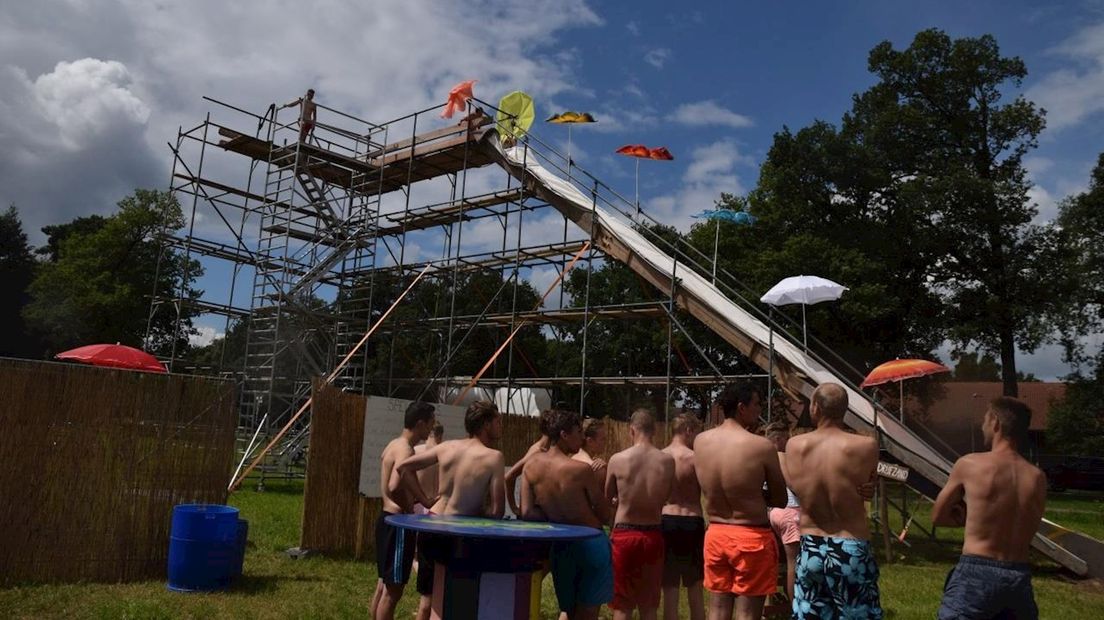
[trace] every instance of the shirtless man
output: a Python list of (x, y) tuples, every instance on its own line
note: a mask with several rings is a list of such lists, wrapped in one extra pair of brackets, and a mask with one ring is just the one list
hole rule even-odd
[(388, 443), (381, 455), (380, 481), (382, 502), (382, 510), (377, 520), (375, 530), (376, 552), (376, 562), (379, 579), (372, 605), (374, 617), (379, 620), (392, 620), (397, 603), (401, 597), (410, 573), (414, 555), (415, 539), (413, 534), (387, 524), (384, 519), (389, 515), (411, 513), (414, 504), (433, 505), (436, 499), (426, 496), (411, 471), (403, 475), (405, 484), (400, 488), (393, 488), (390, 484), (396, 465), (414, 454), (413, 445), (427, 439), (435, 423), (434, 407), (426, 402), (414, 401), (409, 404), (404, 415), (404, 428), (400, 436)]
[(591, 466), (600, 483), (604, 486), (607, 473), (607, 464), (600, 458), (596, 458), (592, 455), (600, 454), (605, 451), (607, 436), (605, 423), (602, 419), (594, 418), (584, 418), (582, 425), (584, 440), (583, 444), (579, 451), (572, 455), (573, 459), (581, 461)]
[[(609, 520), (610, 507), (590, 467), (567, 456), (578, 451), (583, 441), (580, 414), (551, 408), (542, 413), (541, 428), (553, 440), (547, 451), (533, 453), (523, 468), (521, 491), (521, 517), (526, 520), (555, 522), (586, 526), (601, 529)], [(572, 620), (590, 620), (598, 618), (599, 607), (613, 598), (613, 580), (609, 540), (603, 535), (581, 540), (554, 544), (551, 554), (551, 570), (560, 609)]]
[[(469, 405), (465, 414), (465, 428), (469, 438), (444, 442), (419, 454), (410, 457), (397, 465), (389, 483), (393, 490), (399, 488), (404, 474), (436, 466), (440, 468), (439, 499), (428, 511), (439, 515), (480, 516), (501, 519), (505, 511), (504, 455), (490, 446), (497, 444), (502, 435), (502, 418), (496, 406), (489, 401), (477, 401)], [(421, 533), (418, 540), (418, 556), (419, 568), (416, 585), (421, 598), (416, 616), (419, 620), (429, 620), (436, 562), (449, 554), (451, 550), (448, 540)], [(484, 509), (489, 495), (489, 511)]]
[[(772, 529), (782, 544), (787, 566), (786, 592), (789, 599), (793, 601), (796, 558), (799, 550), (800, 534), (800, 505), (792, 490), (787, 487), (787, 505), (782, 508), (770, 508), (769, 517)], [(765, 437), (774, 444), (784, 473), (786, 464), (786, 446), (790, 437), (789, 425), (784, 420), (770, 423), (765, 430)]]
[(1018, 450), (1026, 440), (1031, 414), (1026, 404), (1014, 398), (1002, 397), (992, 400), (982, 422), (982, 431), (990, 451), (963, 456), (953, 466), (948, 481), (937, 498), (932, 511), (933, 525), (957, 527), (966, 526), (961, 558), (948, 576), (938, 619), (964, 619), (1006, 617), (1021, 619), (1038, 619), (1030, 577), (1029, 548), (1044, 513), (1046, 494), (1046, 480), (1044, 474), (1020, 455)]
[(299, 142), (303, 142), (312, 131), (316, 123), (317, 111), (317, 104), (314, 103), (313, 99), (315, 92), (313, 89), (307, 89), (305, 96), (288, 103), (283, 106), (285, 108), (289, 107), (300, 106), (300, 116), (299, 121), (300, 127)]
[(757, 425), (761, 410), (761, 396), (755, 385), (745, 384), (727, 386), (717, 400), (725, 418), (721, 425), (699, 435), (694, 444), (696, 475), (704, 495), (709, 522), (704, 544), (704, 585), (710, 592), (709, 616), (711, 620), (729, 620), (735, 611), (739, 620), (758, 620), (761, 616), (766, 596), (776, 592), (778, 555), (767, 513), (768, 506), (782, 507), (786, 502), (785, 483), (774, 446), (766, 439), (746, 430)]
[[(427, 494), (436, 494), (438, 489), (439, 471), (439, 466), (434, 465), (415, 472), (420, 486)], [(434, 447), (442, 442), (444, 430), (443, 425), (438, 421), (434, 426), (430, 437), (422, 444), (415, 446), (414, 451), (416, 455)], [(414, 508), (415, 514), (427, 514), (428, 508), (417, 503)]]
[(662, 510), (662, 528), (665, 546), (665, 558), (662, 584), (663, 596), (663, 620), (678, 620), (679, 585), (686, 588), (691, 620), (704, 620), (705, 616), (702, 586), (705, 526), (701, 502), (701, 489), (696, 476), (694, 447), (695, 439), (701, 429), (701, 423), (695, 414), (683, 413), (675, 419), (671, 441), (663, 451), (671, 456), (675, 463), (675, 485), (671, 496)]
[(525, 455), (510, 467), (505, 476), (506, 493), (508, 504), (512, 513), (520, 519), (521, 511), (518, 501), (517, 480), (521, 476), (524, 466), (535, 453), (547, 451), (551, 444), (551, 440), (545, 432), (542, 418), (540, 426), (542, 436), (529, 447)]
[(878, 586), (878, 568), (869, 541), (870, 533), (861, 490), (875, 474), (878, 460), (878, 446), (875, 439), (849, 432), (843, 426), (843, 419), (848, 407), (848, 393), (839, 385), (825, 382), (813, 392), (810, 405), (811, 418), (816, 427), (814, 431), (791, 438), (786, 445), (786, 480), (801, 504), (799, 553), (795, 571), (793, 610), (795, 617), (856, 617), (879, 619), (883, 617)]
[(631, 416), (629, 430), (632, 446), (610, 457), (605, 485), (606, 496), (616, 504), (615, 522), (611, 538), (614, 576), (614, 598), (611, 606), (615, 620), (629, 620), (638, 608), (640, 620), (655, 620), (660, 598), (664, 560), (664, 543), (661, 528), (662, 509), (672, 494), (675, 477), (675, 458), (654, 447), (655, 418), (648, 410), (638, 409)]

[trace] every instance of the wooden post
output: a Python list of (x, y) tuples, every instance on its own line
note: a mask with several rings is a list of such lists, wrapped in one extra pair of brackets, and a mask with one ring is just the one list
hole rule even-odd
[(884, 478), (879, 477), (878, 484), (879, 508), (879, 517), (885, 548), (885, 560), (887, 564), (892, 562), (891, 540), (889, 524), (888, 497)]

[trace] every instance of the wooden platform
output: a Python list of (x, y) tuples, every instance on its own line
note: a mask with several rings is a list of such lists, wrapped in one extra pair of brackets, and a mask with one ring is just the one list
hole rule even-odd
[(259, 161), (284, 158), (290, 162), (295, 158), (297, 149), (300, 168), (321, 181), (366, 195), (382, 194), (398, 190), (412, 183), (493, 163), (485, 149), (477, 148), (477, 143), (491, 130), (485, 125), (468, 130), (467, 126), (456, 126), (439, 129), (406, 141), (398, 148), (391, 147), (361, 158), (355, 158), (324, 149), (306, 142), (279, 145), (223, 127), (219, 127), (220, 146)]

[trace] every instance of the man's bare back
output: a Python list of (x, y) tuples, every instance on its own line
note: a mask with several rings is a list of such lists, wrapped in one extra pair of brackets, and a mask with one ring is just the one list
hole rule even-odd
[(968, 454), (955, 463), (947, 485), (952, 497), (958, 496), (965, 505), (965, 530), (962, 553), (1011, 562), (1027, 562), (1030, 546), (1044, 512), (1046, 495), (1046, 479), (1044, 473), (1013, 451)]
[(770, 506), (783, 507), (786, 503), (785, 483), (773, 444), (763, 437), (752, 434), (733, 419), (726, 419), (721, 425), (697, 436), (694, 447), (696, 476), (705, 497), (705, 510), (711, 522), (764, 526), (769, 525), (767, 510), (768, 503), (763, 494), (764, 481), (767, 486)]
[(522, 471), (522, 517), (528, 520), (540, 520), (601, 528), (608, 519), (608, 509), (600, 487), (588, 464), (570, 458), (554, 445), (544, 452), (536, 452), (530, 456)]
[(801, 503), (801, 533), (806, 534), (868, 540), (870, 535), (864, 503), (859, 488), (870, 480), (877, 466), (878, 448), (874, 438), (853, 434), (835, 426), (829, 426), (791, 438), (786, 448), (786, 481)]
[[(499, 451), (488, 447), (475, 438), (442, 442), (436, 447), (438, 464), (440, 469), (439, 480), (440, 497), (430, 511), (444, 515), (481, 516), (501, 518), (504, 511), (504, 455)], [(488, 514), (484, 512), (489, 491), (491, 497), (492, 511)]]
[(617, 499), (615, 524), (659, 525), (663, 507), (671, 496), (675, 478), (675, 459), (649, 443), (635, 445), (612, 456), (609, 461), (606, 488), (607, 496)]
[(694, 450), (682, 444), (672, 443), (662, 450), (673, 458), (675, 466), (675, 480), (674, 487), (668, 501), (662, 509), (662, 514), (677, 516), (702, 516), (701, 488), (698, 482), (695, 465), (695, 455)]

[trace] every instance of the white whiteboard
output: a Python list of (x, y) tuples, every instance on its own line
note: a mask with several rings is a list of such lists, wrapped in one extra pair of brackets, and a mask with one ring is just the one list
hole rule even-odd
[[(369, 396), (366, 405), (359, 487), (360, 494), (368, 497), (380, 498), (380, 473), (382, 452), (389, 442), (400, 435), (403, 429), (403, 421), (406, 408), (413, 401), (375, 396)], [(444, 440), (467, 437), (464, 427), (464, 415), (467, 408), (438, 404), (433, 404), (437, 421), (444, 425)]]

